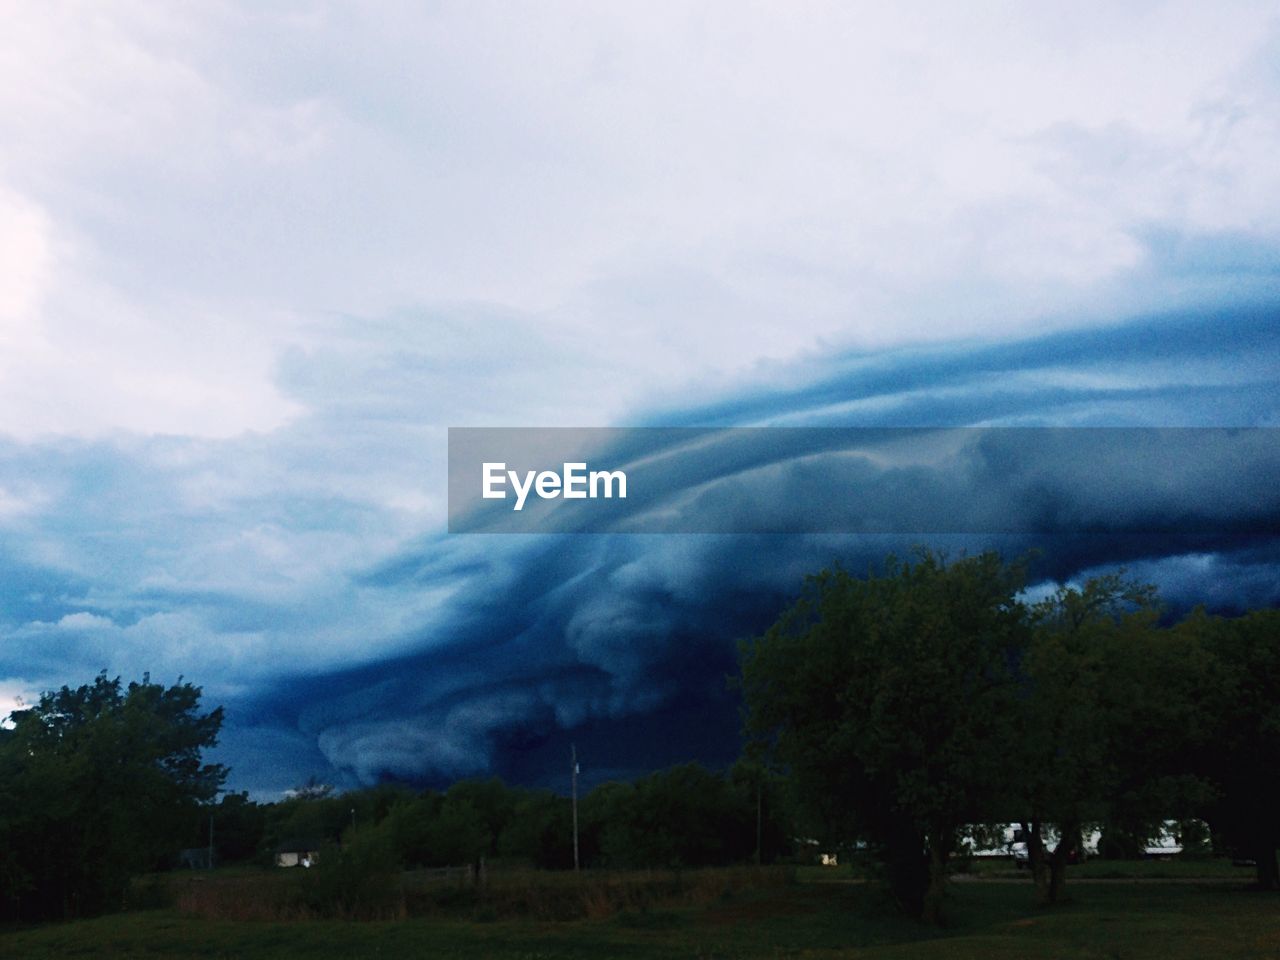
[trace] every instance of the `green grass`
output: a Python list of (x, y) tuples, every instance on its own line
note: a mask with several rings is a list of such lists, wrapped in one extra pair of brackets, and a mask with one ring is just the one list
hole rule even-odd
[(1217, 859), (1207, 860), (1172, 860), (1121, 861), (1092, 860), (1069, 868), (1072, 876), (1083, 879), (1129, 878), (1140, 879), (1205, 879), (1238, 880), (1244, 884), (1254, 880), (1256, 871), (1253, 867), (1233, 866), (1230, 860)]
[[(1202, 880), (1251, 882), (1256, 874), (1253, 867), (1234, 866), (1229, 859), (1182, 860), (1152, 860), (1132, 861), (1095, 859), (1068, 867), (1068, 881), (1107, 879), (1112, 880)], [(982, 858), (971, 860), (966, 865), (956, 864), (955, 875), (961, 878), (1012, 880), (1029, 882), (1028, 870), (1016, 867), (1011, 858)], [(803, 866), (797, 869), (798, 878), (805, 882), (840, 883), (855, 882), (868, 872), (847, 867)]]
[(739, 891), (700, 906), (624, 911), (606, 919), (559, 922), (526, 920), (432, 918), (385, 922), (302, 921), (288, 922), (209, 920), (156, 910), (0, 932), (0, 956), (20, 958), (365, 958), (610, 958), (982, 958), (986, 960), (1049, 958), (1213, 958), (1280, 957), (1280, 896), (1254, 892), (1233, 884), (1072, 882), (1071, 902), (1047, 911), (1034, 907), (1029, 884), (975, 882), (955, 885), (949, 905), (950, 925), (937, 931), (893, 915), (874, 884), (804, 883)]
[[(1091, 860), (1068, 867), (1068, 881), (1094, 879), (1191, 879), (1236, 880), (1246, 884), (1254, 878), (1254, 868), (1233, 866), (1231, 861), (1226, 859), (1180, 860)], [(1009, 858), (971, 860), (968, 871), (972, 876), (985, 878), (1028, 879), (1027, 869), (1018, 869)]]

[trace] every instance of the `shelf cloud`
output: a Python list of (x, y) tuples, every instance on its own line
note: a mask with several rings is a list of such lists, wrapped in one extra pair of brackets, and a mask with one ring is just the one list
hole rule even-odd
[[(357, 15), (345, 4), (197, 3), (170, 10), (124, 1), (92, 17), (56, 1), (11, 12), (0, 76), (0, 705), (98, 673), (190, 679), (229, 711), (220, 752), (235, 785), (269, 797), (314, 775), (346, 785), (393, 778), (429, 783), (493, 770), (522, 783), (552, 783), (572, 738), (589, 777), (619, 776), (689, 757), (724, 763), (736, 752), (735, 641), (765, 627), (810, 572), (837, 561), (855, 570), (923, 541), (956, 554), (995, 545), (1013, 557), (1034, 547), (1033, 588), (1121, 565), (1160, 586), (1174, 609), (1201, 602), (1223, 611), (1278, 602), (1271, 486), (1256, 457), (1217, 477), (1181, 468), (1146, 501), (1080, 478), (1088, 464), (1037, 481), (998, 464), (947, 478), (951, 494), (1001, 510), (1113, 517), (1158, 506), (1165, 523), (1113, 531), (974, 526), (952, 531), (647, 534), (449, 535), (447, 430), (451, 427), (712, 428), (1277, 428), (1280, 390), (1280, 24), (1270, 3), (1036, 6), (809, 4), (803, 17), (788, 7), (711, 2), (688, 7), (394, 3)], [(708, 510), (707, 482), (811, 516), (810, 500), (849, 506), (814, 472), (762, 452), (756, 488), (715, 462), (667, 477), (668, 506)]]

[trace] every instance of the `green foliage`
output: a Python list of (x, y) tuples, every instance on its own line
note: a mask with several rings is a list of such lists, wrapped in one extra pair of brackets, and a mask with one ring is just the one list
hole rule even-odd
[[(582, 799), (580, 809), (582, 863), (587, 866), (692, 867), (748, 862), (755, 857), (758, 813), (765, 861), (771, 861), (788, 846), (789, 828), (782, 823), (783, 805), (778, 778), (759, 778), (739, 768), (731, 776), (713, 773), (693, 763), (660, 771), (633, 783), (604, 783)], [(570, 799), (547, 792), (512, 788), (493, 778), (455, 783), (447, 792), (397, 790), (382, 816), (375, 808), (364, 823), (383, 837), (406, 868), (460, 866), (498, 858), (548, 869), (568, 869), (574, 864)], [(295, 797), (268, 810), (269, 836), (323, 837), (333, 841), (346, 836), (340, 812), (360, 803), (364, 791), (333, 796)]]
[(1130, 829), (1118, 823), (1104, 824), (1098, 843), (1098, 854), (1101, 859), (1117, 861), (1142, 859), (1146, 843), (1146, 831), (1142, 829), (1136, 830)]
[(497, 851), (501, 857), (527, 861), (537, 867), (549, 869), (569, 869), (573, 864), (571, 840), (572, 828), (570, 799), (545, 792), (528, 792), (515, 803), (510, 820), (504, 825), (498, 838)]
[(1199, 819), (1191, 818), (1182, 820), (1178, 823), (1177, 838), (1182, 847), (1181, 858), (1188, 861), (1208, 861), (1213, 855), (1211, 833), (1207, 823)]
[(253, 860), (260, 854), (266, 830), (266, 808), (250, 800), (247, 793), (226, 793), (215, 807), (201, 809), (199, 821), (191, 831), (188, 847), (198, 846), (207, 841), (209, 818), (214, 822), (215, 864), (228, 864)]
[(387, 784), (337, 795), (319, 785), (296, 791), (291, 798), (265, 808), (267, 826), (263, 842), (271, 849), (286, 839), (313, 838), (333, 843), (343, 841), (352, 829), (377, 828), (399, 858), (408, 868), (459, 866), (500, 855), (550, 869), (572, 866), (572, 841), (569, 800), (550, 793), (509, 787), (496, 778), (457, 782), (445, 793), (429, 790), (417, 793), (404, 786)]
[(846, 843), (865, 836), (879, 852), (894, 894), (903, 908), (915, 915), (940, 909), (940, 885), (957, 828), (992, 807), (1005, 771), (1003, 747), (1014, 741), (1019, 691), (1013, 669), (1028, 641), (1024, 612), (1016, 597), (1022, 573), (991, 552), (949, 564), (925, 551), (913, 565), (888, 558), (882, 574), (859, 580), (838, 569), (810, 578), (805, 596), (763, 635), (742, 647), (742, 684), (750, 731), (795, 778), (803, 801), (829, 838)]
[[(1189, 637), (1160, 628), (1155, 588), (1125, 580), (1119, 573), (1089, 579), (1081, 588), (1062, 587), (1029, 611), (1033, 639), (1019, 669), (1025, 692), (1020, 708), (1021, 734), (1010, 758), (1019, 775), (1010, 783), (1012, 803), (1029, 830), (1030, 861), (1041, 901), (1052, 902), (1061, 895), (1069, 853), (1079, 847), (1081, 826), (1090, 819), (1105, 822), (1101, 851), (1106, 855), (1140, 855), (1147, 836), (1169, 815), (1190, 810), (1204, 792), (1204, 784), (1182, 766), (1197, 730), (1198, 684), (1207, 665)], [(1053, 822), (1061, 839), (1048, 850), (1042, 827)]]
[(344, 845), (323, 847), (315, 867), (298, 872), (304, 903), (310, 916), (360, 920), (396, 919), (404, 915), (404, 898), (401, 883), (401, 862), (386, 832), (372, 827), (352, 831)]
[(600, 856), (610, 866), (699, 866), (746, 858), (750, 831), (742, 816), (745, 811), (735, 805), (727, 782), (696, 764), (688, 764), (652, 774), (631, 785), (606, 785), (592, 792), (584, 806), (584, 818), (598, 829)]
[[(1138, 857), (1166, 819), (1181, 819), (1184, 856), (1208, 856), (1211, 848), (1199, 817), (1238, 855), (1257, 859), (1260, 885), (1280, 888), (1280, 631), (1280, 611), (1258, 611), (1231, 621), (1195, 612), (1177, 625), (1162, 625), (1155, 589), (1111, 574), (1062, 588), (1030, 609), (1015, 598), (1017, 572), (989, 554), (947, 567), (927, 553), (912, 567), (889, 560), (884, 573), (858, 581), (838, 570), (811, 578), (806, 595), (762, 637), (742, 647), (743, 683), (749, 730), (790, 775), (818, 833), (830, 841), (869, 840), (901, 902), (921, 907), (926, 853), (935, 870), (957, 823), (1020, 819), (1027, 828), (1030, 859), (1042, 900), (1055, 901), (1084, 824), (1101, 822), (1103, 855)], [(1043, 838), (1050, 832), (1062, 838), (1051, 850)]]
[(1280, 888), (1280, 871), (1275, 860), (1280, 843), (1280, 610), (1255, 611), (1236, 620), (1218, 620), (1200, 616), (1189, 621), (1189, 628), (1204, 638), (1212, 650), (1219, 668), (1216, 680), (1211, 686), (1211, 719), (1200, 764), (1217, 789), (1217, 799), (1206, 807), (1206, 818), (1214, 830), (1223, 836), (1230, 850), (1256, 860), (1259, 885), (1273, 889)]
[(504, 828), (512, 820), (516, 806), (523, 792), (506, 786), (499, 778), (494, 777), (484, 780), (463, 780), (452, 785), (446, 793), (441, 815), (454, 819), (461, 829), (469, 832), (471, 845), (480, 847), (476, 855), (496, 853), (498, 840)]
[[(788, 844), (789, 829), (779, 820), (783, 813), (776, 782), (759, 783), (742, 769), (728, 775), (718, 775), (692, 762), (656, 772), (633, 783), (608, 782), (597, 787), (584, 800), (581, 808), (583, 861), (587, 864), (611, 867), (695, 867), (743, 863), (755, 859), (758, 811), (766, 859), (772, 861)], [(758, 797), (756, 786), (768, 792)]]
[(305, 838), (338, 842), (344, 830), (351, 827), (354, 820), (351, 801), (343, 796), (334, 795), (331, 791), (302, 791), (272, 806), (267, 813), (264, 840), (272, 849), (283, 842), (290, 842)]
[(0, 873), (9, 899), (0, 907), (24, 917), (79, 916), (121, 906), (132, 875), (163, 865), (182, 843), (200, 803), (211, 800), (226, 773), (222, 766), (203, 764), (200, 751), (215, 744), (223, 711), (199, 712), (200, 688), (181, 682), (167, 688), (146, 678), (123, 689), (120, 679), (101, 675), (91, 684), (44, 693), (35, 706), (12, 714), (13, 727), (0, 740)]
[(400, 802), (392, 808), (381, 828), (408, 867), (456, 866), (474, 862), (489, 851), (492, 840), (487, 823), (465, 793), (451, 796), (428, 792), (413, 799)]

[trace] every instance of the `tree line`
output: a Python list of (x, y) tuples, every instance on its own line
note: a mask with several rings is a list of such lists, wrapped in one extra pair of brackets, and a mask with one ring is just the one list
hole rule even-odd
[[(200, 810), (205, 818), (185, 835), (191, 846), (206, 838), (211, 821), (216, 862), (273, 862), (278, 850), (331, 848), (355, 842), (380, 849), (400, 868), (457, 866), (499, 860), (548, 869), (573, 868), (572, 812), (569, 798), (551, 791), (511, 786), (495, 777), (460, 781), (444, 790), (418, 790), (392, 783), (340, 793), (320, 784), (307, 785), (280, 802), (259, 804), (242, 794), (225, 794), (218, 804)], [(775, 860), (791, 848), (780, 783), (763, 779), (748, 765), (740, 764), (721, 774), (690, 762), (656, 772), (632, 782), (606, 782), (587, 793), (579, 803), (579, 861), (585, 868), (693, 867)]]
[[(279, 802), (257, 803), (245, 793), (221, 792), (227, 768), (202, 762), (201, 751), (214, 745), (223, 719), (222, 708), (201, 712), (200, 689), (182, 681), (168, 688), (149, 680), (127, 684), (100, 674), (93, 683), (46, 693), (32, 707), (14, 712), (10, 729), (0, 729), (0, 916), (27, 920), (85, 916), (129, 906), (132, 879), (142, 874), (181, 868), (183, 852), (213, 853), (212, 862), (273, 865), (282, 849), (319, 851), (321, 862), (342, 859), (352, 873), (376, 878), (390, 870), (464, 865), (504, 859), (546, 869), (573, 868), (571, 800), (551, 791), (512, 787), (497, 778), (461, 781), (442, 791), (389, 783), (340, 793), (313, 780)], [(777, 859), (790, 844), (780, 785), (746, 763), (720, 774), (692, 762), (656, 772), (633, 782), (605, 782), (589, 792), (579, 802), (580, 862), (585, 868), (694, 867)]]
[(936, 923), (941, 917), (949, 866), (964, 824), (1016, 822), (1025, 830), (1037, 893), (1045, 903), (1061, 899), (1069, 860), (1085, 824), (1099, 822), (1140, 835), (1161, 819), (1202, 818), (1227, 846), (1255, 860), (1261, 887), (1280, 887), (1275, 853), (1280, 842), (1280, 612), (1267, 609), (1236, 618), (1213, 617), (1198, 609), (1176, 622), (1165, 621), (1154, 589), (1111, 573), (1034, 600), (1025, 596), (1025, 567), (989, 552), (951, 562), (924, 550), (912, 563), (892, 558), (862, 578), (836, 568), (809, 578), (802, 597), (763, 635), (741, 645), (741, 685), (754, 749), (793, 781), (803, 813), (834, 841), (866, 844), (902, 909)]
[[(1198, 818), (1210, 824), (1216, 847), (1255, 860), (1260, 886), (1280, 888), (1280, 613), (1270, 609), (1228, 619), (1196, 611), (1175, 621), (1163, 615), (1155, 590), (1113, 573), (1034, 598), (1026, 595), (1024, 566), (991, 552), (950, 562), (924, 551), (910, 563), (892, 559), (862, 577), (835, 568), (809, 578), (799, 599), (762, 635), (742, 642), (739, 677), (747, 739), (742, 759), (724, 773), (685, 763), (629, 782), (600, 783), (579, 801), (579, 856), (584, 868), (694, 867), (779, 860), (821, 847), (870, 857), (902, 909), (931, 921), (939, 919), (960, 837), (975, 824), (1019, 823), (1025, 833), (1036, 893), (1047, 904), (1062, 899), (1069, 860), (1086, 826), (1102, 823), (1109, 840), (1144, 837), (1162, 820)], [(342, 793), (312, 782), (275, 804), (220, 790), (228, 770), (202, 760), (223, 723), (222, 709), (202, 710), (198, 686), (121, 681), (103, 675), (90, 684), (48, 692), (0, 729), (0, 913), (26, 919), (81, 916), (126, 906), (133, 876), (178, 866), (182, 848), (213, 848), (215, 861), (272, 863), (283, 847), (316, 849), (382, 870), (509, 860), (551, 870), (574, 866), (570, 800), (559, 793), (509, 786), (494, 777), (427, 791), (390, 783)]]
[[(292, 800), (266, 810), (267, 835), (314, 826), (318, 819), (327, 819), (331, 833), (313, 868), (297, 878), (308, 902), (322, 914), (377, 916), (395, 903), (403, 869), (467, 866), (466, 874), (483, 890), (489, 873), (527, 865), (544, 870), (571, 871), (575, 866), (571, 798), (546, 791), (512, 787), (494, 778), (459, 782), (442, 791), (386, 786), (331, 797)], [(790, 852), (792, 841), (781, 784), (762, 776), (759, 767), (741, 763), (724, 772), (713, 771), (688, 762), (634, 780), (604, 782), (587, 793), (579, 802), (578, 858), (583, 871), (661, 868), (665, 871), (749, 863), (772, 863)], [(601, 889), (587, 872), (580, 883), (536, 885), (545, 891), (577, 890), (584, 898)], [(382, 808), (365, 815), (359, 803), (372, 800)], [(346, 814), (350, 825), (338, 827)], [(332, 841), (336, 829), (342, 842)]]

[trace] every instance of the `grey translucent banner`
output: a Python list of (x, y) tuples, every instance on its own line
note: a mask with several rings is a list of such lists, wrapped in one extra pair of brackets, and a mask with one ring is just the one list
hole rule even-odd
[(448, 530), (452, 533), (1242, 533), (1280, 534), (1280, 430), (1263, 428), (453, 428), (449, 430)]

